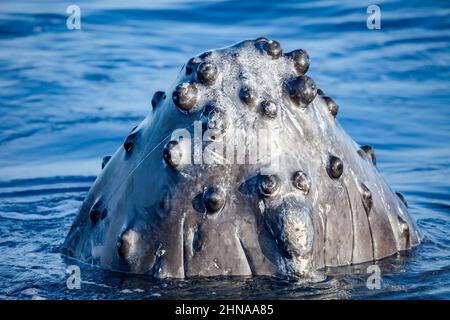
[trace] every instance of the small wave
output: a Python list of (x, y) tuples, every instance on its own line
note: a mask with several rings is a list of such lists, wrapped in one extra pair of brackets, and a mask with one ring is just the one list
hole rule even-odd
[(53, 214), (49, 214), (45, 215), (37, 214), (22, 213), (16, 212), (0, 212), (0, 218), (5, 219), (15, 220), (26, 221), (37, 221), (54, 219), (58, 219), (77, 214), (76, 213), (76, 209), (75, 211), (65, 211)]
[(9, 198), (24, 197), (44, 195), (50, 194), (54, 195), (64, 193), (75, 193), (80, 194), (88, 191), (95, 178), (92, 176), (57, 176), (55, 177), (38, 178), (28, 179), (22, 179), (0, 182), (0, 198)]
[(7, 181), (0, 181), (0, 188), (12, 187), (21, 186), (30, 186), (37, 185), (52, 184), (67, 183), (71, 183), (86, 182), (91, 183), (95, 180), (95, 176), (56, 176), (52, 177), (47, 177), (27, 179), (18, 179)]
[(66, 30), (65, 21), (67, 16), (60, 14), (43, 13), (33, 14), (24, 14), (14, 13), (6, 16), (0, 24), (0, 39), (10, 39), (31, 36), (38, 33), (50, 31), (57, 31)]
[(0, 198), (6, 198), (19, 197), (32, 196), (50, 194), (55, 195), (53, 194), (68, 193), (76, 193), (87, 192), (89, 189), (89, 187), (69, 187), (65, 188), (51, 188), (32, 190), (25, 190), (10, 192), (0, 193)]
[(92, 285), (104, 288), (108, 288), (108, 289), (112, 288), (112, 287), (105, 284), (99, 283), (98, 283), (91, 281), (89, 281), (85, 280), (80, 282), (83, 284), (85, 284)]

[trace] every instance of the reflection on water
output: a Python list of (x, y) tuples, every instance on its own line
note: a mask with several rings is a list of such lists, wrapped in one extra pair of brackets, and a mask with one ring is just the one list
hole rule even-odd
[[(215, 298), (316, 298), (450, 298), (450, 246), (448, 235), (450, 224), (450, 162), (450, 83), (450, 6), (444, 2), (412, 1), (384, 1), (380, 4), (382, 16), (381, 30), (367, 30), (366, 25), (368, 3), (332, 1), (283, 2), (237, 1), (209, 2), (153, 1), (149, 4), (131, 1), (121, 4), (108, 4), (104, 1), (77, 1), (82, 13), (81, 30), (66, 30), (66, 5), (48, 1), (28, 2), (2, 1), (0, 16), (0, 202), (0, 299), (45, 299)], [(152, 92), (167, 88), (185, 62), (199, 52), (263, 35), (281, 41), (286, 52), (300, 47), (309, 51), (312, 61), (309, 75), (341, 105), (339, 121), (358, 143), (374, 145), (380, 169), (393, 188), (405, 194), (412, 214), (425, 236), (423, 244), (415, 250), (378, 262), (382, 273), (382, 290), (367, 290), (366, 265), (327, 270), (327, 279), (317, 283), (306, 283), (260, 277), (222, 278), (157, 281), (144, 276), (133, 276), (104, 271), (60, 256), (59, 249), (82, 201), (99, 170), (102, 157), (115, 151), (130, 129), (148, 113)], [(65, 266), (80, 263), (82, 279), (81, 290), (67, 290)]]

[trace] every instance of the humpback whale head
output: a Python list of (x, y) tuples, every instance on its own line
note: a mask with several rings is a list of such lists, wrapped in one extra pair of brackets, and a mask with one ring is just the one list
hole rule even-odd
[(266, 38), (240, 42), (230, 47), (206, 52), (189, 60), (172, 86), (166, 92), (157, 91), (152, 98), (148, 116), (130, 132), (114, 155), (103, 159), (101, 172), (87, 195), (64, 244), (64, 253), (82, 260), (109, 269), (148, 274), (159, 278), (170, 277), (237, 275), (307, 276), (324, 267), (349, 265), (377, 260), (418, 245), (422, 237), (408, 214), (406, 201), (391, 190), (377, 169), (374, 150), (369, 146), (361, 147), (347, 135), (337, 121), (339, 105), (318, 87), (314, 80), (305, 74), (310, 66), (309, 55), (302, 49), (284, 54), (280, 43)]

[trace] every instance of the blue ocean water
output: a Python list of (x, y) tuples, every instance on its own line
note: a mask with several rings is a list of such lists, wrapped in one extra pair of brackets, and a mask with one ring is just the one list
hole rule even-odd
[[(337, 298), (372, 299), (450, 299), (450, 66), (450, 1), (444, 1), (254, 1), (128, 1), (124, 2), (90, 1), (7, 1), (0, 3), (0, 299), (165, 299), (174, 298), (333, 299)], [(80, 263), (82, 282), (80, 290), (69, 290), (66, 285), (66, 266), (77, 262), (60, 255), (60, 247), (83, 199), (99, 171), (102, 157), (115, 151), (131, 128), (145, 117), (154, 91), (166, 89), (189, 58), (201, 52), (259, 36), (265, 36), (280, 41), (285, 51), (302, 48), (309, 52), (311, 59), (310, 75), (323, 90), (340, 104), (339, 122), (358, 143), (373, 145), (377, 153), (378, 167), (394, 190), (402, 192), (408, 201), (411, 213), (424, 235), (423, 245), (413, 250), (378, 262), (382, 272), (381, 290), (368, 290), (366, 265), (327, 271), (328, 279), (319, 283), (298, 283), (267, 278), (220, 278), (156, 281), (144, 276), (135, 276), (105, 271)], [(381, 10), (381, 30), (369, 30), (366, 25), (367, 6), (377, 4)], [(73, 3), (81, 8), (81, 30), (68, 30), (66, 9)]]

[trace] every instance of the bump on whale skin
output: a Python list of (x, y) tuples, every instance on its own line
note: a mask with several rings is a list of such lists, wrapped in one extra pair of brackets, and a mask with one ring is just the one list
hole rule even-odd
[[(233, 275), (308, 276), (325, 267), (342, 266), (378, 260), (420, 244), (421, 235), (408, 213), (405, 199), (392, 191), (377, 170), (374, 150), (369, 146), (359, 147), (343, 130), (336, 119), (338, 108), (336, 103), (317, 88), (313, 79), (304, 75), (310, 64), (309, 56), (303, 49), (284, 54), (280, 43), (264, 38), (241, 42), (228, 48), (207, 52), (189, 60), (168, 92), (157, 91), (153, 97), (149, 115), (124, 139), (124, 143), (111, 158), (104, 158), (103, 168), (84, 201), (63, 246), (66, 254), (107, 269), (146, 274), (159, 278), (174, 277)], [(236, 150), (248, 148), (262, 129), (271, 134), (265, 142), (270, 149), (269, 157), (256, 156), (256, 161), (246, 163), (229, 161), (213, 145), (235, 135), (239, 136), (232, 145)], [(174, 140), (173, 134), (176, 129), (186, 129), (193, 137), (196, 130), (211, 129), (214, 133), (200, 143), (204, 158), (184, 139)]]

